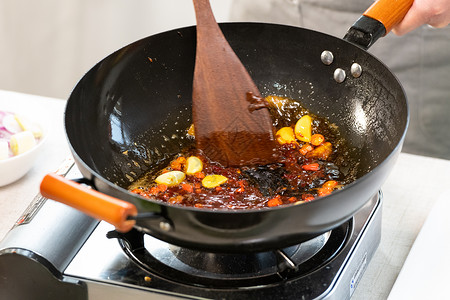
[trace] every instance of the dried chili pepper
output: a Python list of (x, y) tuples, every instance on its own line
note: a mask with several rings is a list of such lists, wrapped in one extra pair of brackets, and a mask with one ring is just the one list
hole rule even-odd
[(322, 144), (325, 140), (324, 136), (321, 134), (315, 134), (311, 136), (311, 144), (315, 146), (318, 146)]
[(281, 197), (282, 196), (278, 195), (268, 201), (267, 204), (269, 207), (273, 207), (278, 206), (282, 204), (283, 204), (281, 198)]
[(318, 163), (313, 163), (311, 164), (304, 165), (303, 164), (302, 169), (309, 171), (315, 171), (319, 170), (320, 167)]

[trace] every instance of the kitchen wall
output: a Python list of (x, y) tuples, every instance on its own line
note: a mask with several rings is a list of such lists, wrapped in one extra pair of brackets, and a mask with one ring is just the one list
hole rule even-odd
[[(66, 99), (77, 81), (97, 62), (112, 52), (130, 43), (146, 36), (171, 29), (196, 24), (192, 0), (62, 0), (41, 0), (37, 1), (21, 0), (12, 1), (0, 1), (0, 89), (8, 90)], [(220, 22), (228, 21), (228, 15), (232, 0), (210, 0), (216, 19)]]

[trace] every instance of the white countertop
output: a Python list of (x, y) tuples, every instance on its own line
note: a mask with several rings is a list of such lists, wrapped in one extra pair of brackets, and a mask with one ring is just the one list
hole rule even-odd
[[(384, 197), (381, 243), (360, 282), (354, 294), (352, 299), (386, 299), (389, 294), (413, 244), (433, 205), (449, 186), (450, 178), (450, 161), (407, 154), (402, 153), (382, 189)], [(0, 110), (6, 110), (17, 111), (19, 108), (27, 113), (35, 115), (35, 119), (43, 124), (48, 130), (48, 139), (39, 160), (29, 173), (18, 181), (7, 186), (0, 187), (0, 240), (2, 239), (39, 191), (40, 181), (45, 174), (55, 171), (70, 154), (63, 125), (63, 117), (65, 105), (64, 100), (43, 97), (4, 91), (0, 91)]]

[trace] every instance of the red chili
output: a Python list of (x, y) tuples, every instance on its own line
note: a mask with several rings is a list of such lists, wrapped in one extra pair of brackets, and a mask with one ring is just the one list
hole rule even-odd
[(186, 158), (184, 157), (178, 157), (176, 160), (172, 161), (170, 165), (173, 170), (182, 170), (183, 167), (186, 162)]
[(302, 169), (309, 171), (315, 171), (319, 170), (319, 164), (317, 163), (311, 163), (313, 164), (304, 165), (303, 164)]
[(305, 144), (304, 147), (303, 145), (299, 151), (302, 155), (306, 155), (306, 154), (314, 149), (310, 144)]
[(189, 193), (192, 193), (194, 190), (193, 186), (189, 184), (182, 184), (181, 186), (183, 190), (184, 190)]
[(321, 186), (326, 187), (333, 188), (337, 186), (338, 185), (337, 181), (333, 180), (331, 180), (326, 182)]
[(283, 204), (281, 200), (281, 197), (282, 196), (278, 195), (268, 201), (267, 205), (270, 207), (273, 207), (278, 206), (282, 204)]
[(149, 191), (149, 194), (152, 195), (156, 195), (160, 192), (159, 191), (157, 187), (151, 187)]
[(330, 187), (322, 187), (318, 189), (318, 196), (325, 196), (331, 194), (331, 192), (334, 190)]
[(159, 184), (158, 183), (157, 188), (159, 192), (163, 192), (167, 190), (168, 186), (164, 184)]
[(203, 179), (205, 176), (205, 174), (201, 172), (198, 172), (194, 174), (195, 177), (199, 179)]
[(311, 140), (311, 144), (315, 146), (318, 146), (322, 144), (325, 140), (324, 136), (320, 134), (314, 134), (313, 136), (312, 134)]

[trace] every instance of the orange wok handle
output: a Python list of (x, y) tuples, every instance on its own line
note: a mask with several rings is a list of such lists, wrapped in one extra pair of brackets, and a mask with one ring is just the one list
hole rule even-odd
[(132, 229), (135, 224), (135, 220), (128, 220), (128, 217), (137, 215), (137, 209), (133, 204), (104, 194), (67, 179), (59, 175), (51, 173), (45, 176), (42, 181), (40, 187), (40, 192), (42, 196), (54, 200), (72, 207), (83, 212), (92, 217), (98, 219), (103, 220), (115, 226), (118, 231), (126, 232)]
[(404, 17), (409, 10), (415, 0), (378, 0), (367, 9), (363, 14), (364, 16), (369, 17), (378, 21), (382, 23), (386, 30), (385, 34), (389, 33), (393, 27), (403, 20)]
[(391, 29), (401, 21), (409, 10), (415, 0), (378, 0), (366, 10), (363, 14), (351, 27), (344, 36), (344, 39), (366, 50), (370, 48), (379, 38), (384, 36), (391, 31)]

